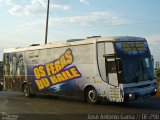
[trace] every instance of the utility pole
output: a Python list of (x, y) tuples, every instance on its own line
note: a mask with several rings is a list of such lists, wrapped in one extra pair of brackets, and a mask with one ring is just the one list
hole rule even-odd
[(47, 9), (47, 13), (46, 22), (46, 26), (45, 39), (45, 44), (47, 44), (48, 32), (48, 26), (49, 14), (49, 8), (50, 0), (48, 0)]

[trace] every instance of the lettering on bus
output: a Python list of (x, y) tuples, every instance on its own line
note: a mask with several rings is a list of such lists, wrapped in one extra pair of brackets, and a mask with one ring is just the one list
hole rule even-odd
[(145, 44), (142, 42), (138, 42), (140, 43), (125, 43), (121, 44), (122, 49), (126, 52), (133, 51), (144, 51), (148, 50), (145, 48)]
[(78, 70), (76, 66), (72, 65), (74, 58), (71, 49), (67, 49), (64, 54), (63, 54), (57, 59), (51, 62), (47, 63), (43, 65), (39, 65), (34, 67), (33, 70), (33, 72), (35, 76), (35, 82), (39, 90), (41, 91), (50, 87), (51, 86), (64, 82), (71, 80), (76, 79), (81, 77), (81, 73)]

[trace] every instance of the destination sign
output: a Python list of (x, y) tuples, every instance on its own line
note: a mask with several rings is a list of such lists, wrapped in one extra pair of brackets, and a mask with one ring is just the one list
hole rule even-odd
[(138, 42), (137, 41), (135, 42), (131, 41), (133, 42), (116, 42), (115, 45), (116, 53), (118, 57), (125, 58), (138, 56), (149, 57), (151, 56), (148, 46), (147, 42), (142, 41)]
[(121, 46), (123, 50), (123, 51), (127, 52), (132, 51), (146, 51), (147, 50), (145, 45), (144, 42), (135, 43), (131, 42), (133, 43), (122, 43)]

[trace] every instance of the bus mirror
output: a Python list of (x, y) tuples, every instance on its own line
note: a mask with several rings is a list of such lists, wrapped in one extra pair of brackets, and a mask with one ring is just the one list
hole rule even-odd
[(114, 58), (116, 56), (113, 54), (104, 54), (103, 57), (110, 58)]
[(120, 61), (122, 59), (120, 58), (116, 58), (116, 60)]
[(123, 71), (118, 71), (118, 74), (121, 74), (122, 72)]
[(120, 68), (120, 64), (121, 58), (116, 58), (117, 64), (117, 66), (118, 74), (122, 74), (122, 72)]

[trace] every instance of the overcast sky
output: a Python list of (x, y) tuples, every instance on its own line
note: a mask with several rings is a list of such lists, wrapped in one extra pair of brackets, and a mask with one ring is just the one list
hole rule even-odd
[[(77, 38), (85, 38), (88, 36), (98, 35), (105, 36), (132, 36), (143, 37), (147, 38), (153, 55), (154, 55), (156, 61), (160, 59), (160, 14), (159, 16), (160, 8), (160, 0), (51, 0), (50, 8), (48, 42)], [(47, 4), (47, 0), (0, 0), (0, 51), (1, 53), (0, 58), (1, 61), (2, 57), (2, 52), (4, 48), (30, 46), (28, 45), (35, 43), (44, 44), (45, 32), (46, 9)]]

